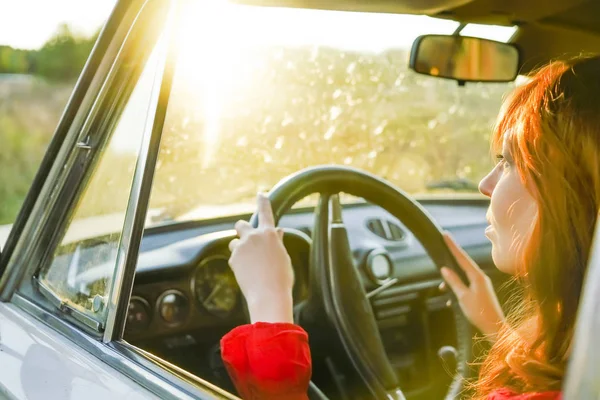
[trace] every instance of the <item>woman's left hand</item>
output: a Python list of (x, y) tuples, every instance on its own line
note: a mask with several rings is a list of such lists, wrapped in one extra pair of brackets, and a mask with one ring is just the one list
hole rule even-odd
[(229, 247), (232, 253), (229, 262), (241, 290), (247, 301), (251, 322), (280, 322), (293, 323), (293, 308), (292, 291), (294, 280), (294, 275), (290, 258), (283, 244), (283, 231), (275, 226), (274, 218), (269, 199), (263, 194), (259, 194), (257, 199), (259, 227), (254, 229), (247, 221), (240, 220), (234, 225), (240, 239), (231, 240)]
[[(469, 281), (467, 286), (456, 273), (449, 268), (445, 267), (441, 269), (442, 276), (447, 284), (455, 294), (462, 311), (472, 324), (476, 326), (479, 330), (487, 336), (488, 340), (494, 342), (498, 332), (505, 321), (505, 317), (495, 292), (490, 278), (485, 273), (457, 243), (448, 233), (444, 233), (444, 239), (450, 250), (456, 259), (460, 267), (465, 273)], [(440, 288), (444, 289), (446, 285), (443, 282)]]

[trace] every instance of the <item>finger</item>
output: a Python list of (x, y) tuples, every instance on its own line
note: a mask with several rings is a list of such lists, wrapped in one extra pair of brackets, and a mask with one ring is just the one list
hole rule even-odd
[(445, 282), (441, 282), (441, 283), (438, 287), (439, 290), (441, 291), (445, 291), (447, 288)]
[(231, 253), (232, 253), (239, 244), (240, 240), (236, 238), (229, 242), (229, 246), (228, 246)]
[(236, 222), (235, 226), (235, 230), (236, 230), (239, 237), (242, 238), (253, 230), (253, 228), (248, 222), (243, 220), (240, 220)]
[(454, 257), (455, 257), (459, 265), (467, 275), (470, 280), (480, 277), (483, 272), (479, 267), (466, 252), (461, 246), (457, 244), (450, 234), (446, 232), (443, 235), (445, 241)]
[(277, 228), (277, 230), (276, 228), (278, 235), (281, 240), (283, 240), (284, 236), (284, 230), (282, 228)]
[(269, 198), (264, 194), (260, 193), (257, 200), (258, 204), (258, 212), (259, 226), (262, 228), (271, 228), (275, 227), (275, 223), (271, 205)]
[(446, 267), (442, 267), (441, 272), (442, 275), (448, 285), (452, 290), (455, 294), (457, 298), (461, 298), (469, 289), (463, 282), (459, 276), (453, 271)]

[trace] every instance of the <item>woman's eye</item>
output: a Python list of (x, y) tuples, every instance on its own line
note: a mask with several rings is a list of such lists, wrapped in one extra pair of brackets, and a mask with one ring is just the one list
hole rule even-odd
[(505, 169), (509, 167), (510, 165), (510, 164), (504, 156), (500, 154), (499, 153), (496, 157), (497, 164), (501, 167)]

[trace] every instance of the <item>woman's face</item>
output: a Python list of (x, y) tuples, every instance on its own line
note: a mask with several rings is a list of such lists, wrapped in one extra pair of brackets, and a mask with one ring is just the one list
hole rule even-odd
[(497, 268), (505, 273), (516, 274), (518, 265), (530, 235), (531, 229), (535, 221), (537, 213), (537, 204), (523, 183), (513, 162), (505, 134), (502, 152), (498, 157), (498, 162), (494, 169), (479, 183), (479, 190), (491, 199), (487, 217), (489, 224), (485, 231), (486, 237), (492, 242), (492, 257)]

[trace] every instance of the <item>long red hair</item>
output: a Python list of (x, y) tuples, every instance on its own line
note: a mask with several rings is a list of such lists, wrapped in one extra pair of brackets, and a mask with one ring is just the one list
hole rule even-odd
[(572, 342), (575, 320), (600, 200), (600, 57), (593, 57), (564, 62), (554, 62), (536, 72), (527, 83), (516, 88), (505, 101), (498, 120), (492, 142), (493, 151), (501, 150), (505, 135), (521, 178), (538, 204), (538, 214), (527, 243), (523, 247), (522, 257), (517, 276), (523, 290), (524, 301), (509, 314), (509, 323), (501, 332), (481, 367), (479, 379), (474, 385), (476, 399), (486, 399), (491, 392), (499, 388), (507, 388), (519, 393), (560, 390)]

